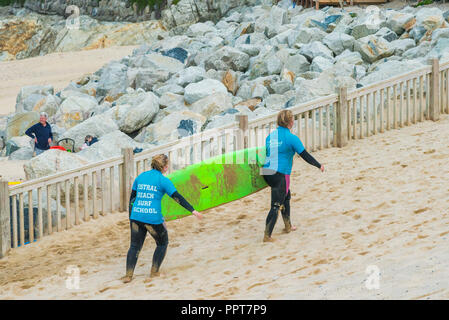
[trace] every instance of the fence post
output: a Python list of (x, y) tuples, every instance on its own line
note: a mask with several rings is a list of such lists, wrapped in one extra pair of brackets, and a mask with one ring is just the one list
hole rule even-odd
[(237, 114), (236, 119), (238, 121), (238, 125), (237, 144), (237, 150), (245, 149), (248, 148), (248, 115), (238, 115)]
[(431, 61), (432, 66), (431, 81), (430, 85), (431, 87), (430, 93), (429, 116), (428, 114), (430, 120), (437, 121), (439, 120), (440, 110), (440, 105), (439, 107), (440, 99), (440, 85), (439, 58), (432, 58)]
[(347, 95), (347, 87), (343, 87), (339, 89), (339, 95), (337, 107), (336, 112), (336, 141), (337, 147), (343, 147), (347, 145), (348, 135), (347, 112), (348, 112)]
[(128, 211), (128, 206), (129, 200), (131, 193), (132, 186), (134, 179), (134, 154), (132, 148), (122, 148), (122, 153), (124, 160), (123, 168), (122, 173), (122, 187), (121, 194), (122, 200), (121, 202), (122, 206), (121, 211)]
[(7, 253), (11, 247), (10, 216), (9, 189), (7, 181), (0, 180), (0, 258), (4, 257)]

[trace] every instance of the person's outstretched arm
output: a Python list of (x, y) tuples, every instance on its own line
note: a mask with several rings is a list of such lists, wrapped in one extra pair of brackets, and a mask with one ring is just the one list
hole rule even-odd
[(180, 194), (176, 191), (171, 195), (172, 200), (173, 199), (179, 204), (187, 210), (193, 214), (198, 218), (201, 219), (202, 215), (194, 209), (192, 205)]
[(299, 155), (304, 159), (302, 160), (304, 160), (311, 165), (315, 166), (320, 169), (321, 168), (321, 164), (311, 155), (304, 149)]
[(321, 169), (321, 164), (311, 155), (306, 151), (304, 146), (298, 136), (292, 135), (292, 144), (294, 149), (303, 159), (304, 160), (311, 165), (315, 166), (320, 169)]

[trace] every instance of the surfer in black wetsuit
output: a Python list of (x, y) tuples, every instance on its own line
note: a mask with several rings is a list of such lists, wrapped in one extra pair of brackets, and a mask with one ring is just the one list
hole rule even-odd
[(266, 220), (266, 225), (263, 242), (273, 241), (271, 235), (278, 217), (279, 210), (281, 212), (285, 226), (284, 232), (296, 231), (296, 227), (291, 225), (290, 216), (290, 200), (291, 196), (290, 189), (290, 175), (292, 167), (293, 156), (297, 153), (308, 163), (318, 168), (324, 173), (324, 166), (314, 159), (305, 149), (302, 143), (298, 137), (289, 131), (293, 126), (294, 120), (293, 113), (289, 110), (283, 110), (278, 115), (277, 120), (278, 128), (271, 133), (266, 139), (266, 160), (262, 170), (263, 177), (267, 183), (271, 188), (271, 207)]
[(153, 170), (147, 171), (139, 175), (135, 180), (132, 189), (129, 206), (129, 211), (131, 231), (131, 243), (128, 251), (126, 265), (126, 275), (121, 279), (126, 283), (131, 281), (137, 261), (139, 253), (143, 245), (147, 232), (154, 238), (157, 246), (154, 252), (150, 277), (158, 276), (160, 267), (165, 256), (168, 244), (168, 235), (161, 209), (161, 201), (163, 196), (167, 194), (187, 210), (201, 220), (202, 215), (198, 212), (179, 194), (171, 181), (162, 175), (168, 170), (168, 157), (164, 154), (153, 157), (151, 165)]

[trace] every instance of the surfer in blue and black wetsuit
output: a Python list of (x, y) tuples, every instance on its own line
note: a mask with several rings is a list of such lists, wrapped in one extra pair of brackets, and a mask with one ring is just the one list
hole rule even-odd
[(126, 268), (126, 275), (121, 279), (126, 283), (131, 281), (140, 251), (143, 245), (147, 232), (154, 238), (157, 246), (154, 252), (150, 277), (158, 276), (161, 264), (165, 256), (168, 244), (168, 235), (161, 209), (161, 201), (164, 195), (167, 194), (186, 209), (194, 214), (199, 220), (203, 216), (198, 212), (179, 194), (171, 181), (163, 175), (168, 169), (168, 157), (162, 154), (153, 157), (151, 165), (152, 169), (141, 174), (135, 179), (132, 189), (129, 206), (131, 233), (131, 244), (127, 255)]
[(290, 216), (290, 200), (291, 196), (290, 189), (290, 177), (292, 166), (293, 156), (297, 153), (307, 162), (324, 172), (324, 166), (314, 159), (305, 149), (300, 139), (290, 131), (294, 123), (294, 118), (291, 110), (282, 110), (278, 115), (277, 120), (278, 128), (271, 133), (266, 139), (266, 160), (262, 170), (263, 177), (267, 183), (271, 188), (271, 207), (266, 220), (266, 226), (263, 241), (265, 242), (274, 240), (271, 236), (273, 230), (278, 216), (279, 211), (281, 211), (285, 226), (284, 232), (296, 231), (296, 227), (291, 225)]

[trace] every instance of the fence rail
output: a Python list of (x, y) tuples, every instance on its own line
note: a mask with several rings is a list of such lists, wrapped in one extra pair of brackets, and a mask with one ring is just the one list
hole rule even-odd
[[(248, 116), (237, 116), (237, 122), (222, 127), (201, 132), (142, 152), (134, 155), (132, 149), (124, 149), (121, 156), (11, 186), (5, 181), (0, 181), (0, 257), (4, 256), (9, 250), (35, 241), (47, 235), (69, 229), (73, 226), (113, 211), (125, 211), (135, 176), (149, 169), (152, 156), (162, 153), (168, 154), (170, 161), (169, 173), (181, 169), (187, 165), (205, 160), (211, 157), (244, 148), (264, 146), (267, 135), (276, 127), (277, 114), (273, 114), (248, 121)], [(449, 61), (439, 64), (438, 59), (433, 59), (431, 65), (351, 91), (341, 87), (338, 93), (300, 104), (290, 108), (294, 116), (295, 122), (291, 131), (300, 137), (306, 149), (313, 151), (331, 147), (343, 147), (352, 139), (361, 139), (377, 133), (413, 124), (425, 120), (439, 120), (439, 113), (449, 113)]]

